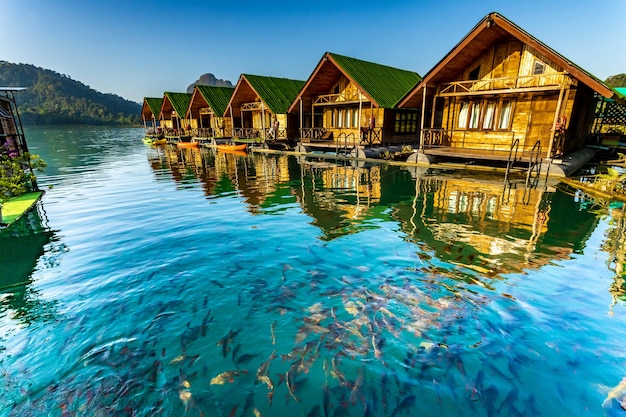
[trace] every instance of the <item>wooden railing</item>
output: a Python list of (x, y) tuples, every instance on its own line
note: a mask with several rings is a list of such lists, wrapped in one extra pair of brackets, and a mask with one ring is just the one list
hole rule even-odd
[(326, 134), (327, 130), (324, 128), (301, 128), (300, 131), (300, 138), (303, 139), (307, 140), (307, 139), (312, 141), (319, 140)]
[(364, 127), (360, 129), (360, 143), (369, 145), (378, 144), (382, 144), (382, 128), (371, 128)]
[(253, 102), (249, 103), (243, 103), (241, 106), (241, 111), (261, 110), (265, 107), (264, 106), (262, 102)]
[(448, 142), (446, 130), (441, 128), (425, 128), (422, 130), (423, 134), (424, 146), (433, 147), (445, 146)]
[(260, 129), (252, 128), (234, 128), (233, 131), (233, 136), (239, 137), (242, 138), (256, 138), (261, 137), (261, 131)]
[(560, 86), (564, 83), (571, 83), (571, 80), (566, 73), (560, 73), (533, 75), (525, 76), (505, 77), (475, 80), (458, 81), (442, 84), (439, 94), (440, 96), (496, 90), (526, 88), (550, 87), (552, 86), (556, 87)]
[(344, 93), (334, 94), (330, 94), (322, 95), (318, 96), (314, 99), (313, 104), (330, 104), (338, 102), (358, 102), (362, 97), (359, 92), (348, 93)]

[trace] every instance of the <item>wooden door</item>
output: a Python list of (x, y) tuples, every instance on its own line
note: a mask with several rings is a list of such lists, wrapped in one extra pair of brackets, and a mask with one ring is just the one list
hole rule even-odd
[(523, 150), (530, 151), (538, 140), (541, 145), (541, 149), (544, 156), (548, 149), (549, 143), (552, 137), (552, 127), (558, 99), (558, 95), (550, 95), (548, 96), (539, 96), (533, 97), (531, 104), (531, 108), (529, 116), (529, 122)]

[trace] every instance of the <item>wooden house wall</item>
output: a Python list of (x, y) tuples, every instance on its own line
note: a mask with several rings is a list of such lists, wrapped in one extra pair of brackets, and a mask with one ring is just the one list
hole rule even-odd
[(218, 117), (214, 115), (211, 115), (211, 128), (214, 129), (215, 135), (218, 136), (222, 135), (222, 128), (223, 130), (223, 136), (230, 136), (233, 128), (232, 123), (232, 118), (228, 117)]
[[(520, 140), (520, 150), (531, 150), (538, 141), (544, 152), (548, 150), (552, 136), (552, 129), (559, 100), (559, 87), (555, 86), (554, 90), (543, 92), (494, 93), (493, 95), (448, 97), (443, 98), (443, 115), (441, 127), (448, 131), (447, 140), (443, 145), (490, 150), (509, 151), (515, 138)], [(514, 77), (532, 76), (536, 60), (545, 64), (544, 70), (545, 80), (553, 82), (550, 76), (562, 72), (562, 68), (531, 47), (516, 40), (494, 45), (479, 58), (466, 67), (458, 80), (468, 80), (471, 72), (480, 66), (478, 78), (484, 80), (494, 78), (511, 77), (510, 80), (501, 80), (502, 85), (494, 85), (495, 88), (515, 88)], [(595, 101), (591, 89), (580, 85), (575, 81), (564, 90), (559, 116), (565, 116), (567, 131), (564, 149), (558, 151), (566, 151), (578, 148), (583, 145), (593, 122), (593, 108)], [(494, 129), (490, 130), (458, 128), (458, 119), (462, 101), (474, 101), (493, 100), (497, 102), (504, 100), (513, 100), (512, 122), (509, 129), (503, 130)], [(496, 113), (494, 128), (497, 122), (498, 113)], [(524, 77), (519, 82), (523, 85)], [(545, 85), (545, 81), (538, 84)]]

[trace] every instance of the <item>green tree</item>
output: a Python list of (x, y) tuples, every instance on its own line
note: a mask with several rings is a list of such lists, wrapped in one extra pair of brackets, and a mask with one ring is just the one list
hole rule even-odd
[(605, 81), (605, 82), (608, 86), (613, 88), (618, 87), (626, 87), (626, 73), (622, 73), (622, 74), (613, 75), (608, 77)]

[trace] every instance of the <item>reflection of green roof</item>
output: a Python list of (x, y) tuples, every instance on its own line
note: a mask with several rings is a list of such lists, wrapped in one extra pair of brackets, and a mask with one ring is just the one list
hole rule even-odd
[(304, 85), (305, 81), (255, 75), (243, 74), (243, 76), (265, 104), (267, 105), (273, 114), (286, 114), (290, 106)]
[(153, 116), (158, 119), (160, 112), (160, 111), (162, 104), (163, 98), (157, 98), (146, 97), (144, 100)]
[(223, 116), (234, 91), (234, 87), (210, 86), (200, 85), (196, 85), (196, 87), (215, 115), (219, 117)]
[(394, 108), (403, 97), (419, 82), (421, 78), (419, 74), (414, 72), (365, 61), (332, 53), (328, 53), (332, 58), (351, 79), (355, 82), (380, 106), (384, 108)]
[(186, 93), (164, 92), (165, 96), (167, 97), (175, 111), (178, 117), (184, 117), (186, 114), (191, 100), (192, 94)]

